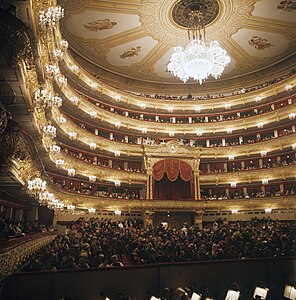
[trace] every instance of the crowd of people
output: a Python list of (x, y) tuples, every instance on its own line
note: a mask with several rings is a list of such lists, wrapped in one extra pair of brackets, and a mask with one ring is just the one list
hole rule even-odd
[(22, 237), (28, 234), (45, 231), (46, 230), (44, 226), (41, 226), (37, 223), (39, 222), (20, 221), (11, 218), (7, 218), (4, 213), (0, 213), (0, 241), (8, 240), (9, 239)]
[[(93, 103), (100, 108), (118, 115), (122, 115), (129, 118), (151, 122), (166, 123), (174, 123), (178, 124), (189, 123), (187, 124), (196, 123), (200, 123), (229, 121), (244, 118), (261, 115), (276, 110), (275, 106), (273, 103), (265, 105), (264, 107), (260, 107), (260, 109), (255, 108), (251, 108), (248, 110), (236, 113), (236, 112), (228, 112), (221, 113), (217, 115), (200, 115), (196, 116), (196, 114), (186, 117), (178, 115), (178, 114), (171, 116), (158, 115), (146, 113), (146, 114), (139, 112), (127, 111), (123, 109), (117, 108), (112, 107), (100, 102), (95, 101), (91, 98), (90, 98), (85, 95), (81, 95), (85, 98)], [(279, 109), (285, 107), (285, 103), (283, 102), (276, 108)], [(84, 129), (86, 128), (84, 124), (80, 127)]]
[(99, 166), (106, 168), (110, 168), (118, 170), (124, 170), (122, 171), (132, 172), (143, 173), (146, 171), (140, 168), (133, 168), (129, 167), (125, 168), (124, 167), (119, 165), (118, 162), (114, 161), (111, 159), (108, 160), (111, 161), (111, 164), (107, 163), (106, 160), (107, 159), (100, 159), (99, 157), (95, 156), (88, 156), (81, 154), (83, 153), (75, 152), (73, 151), (63, 147), (62, 150), (63, 151), (67, 154), (79, 159), (83, 160), (84, 162)]
[(204, 175), (217, 174), (231, 172), (236, 172), (254, 170), (262, 169), (266, 169), (278, 167), (291, 165), (296, 163), (296, 159), (295, 158), (291, 158), (289, 157), (288, 159), (284, 159), (280, 161), (274, 162), (263, 163), (260, 167), (258, 161), (256, 166), (253, 162), (248, 165), (243, 167), (242, 165), (238, 167), (233, 165), (234, 166), (229, 165), (227, 166), (228, 168), (227, 169), (223, 169), (213, 168), (209, 170), (200, 170), (200, 174)]
[(26, 271), (54, 270), (63, 269), (119, 267), (125, 264), (135, 265), (154, 264), (169, 262), (177, 262), (232, 259), (244, 259), (268, 257), (291, 257), (296, 255), (296, 241), (295, 236), (296, 224), (292, 222), (276, 221), (269, 219), (256, 219), (246, 222), (239, 221), (235, 222), (228, 222), (227, 219), (218, 220), (211, 224), (206, 224), (202, 230), (196, 226), (185, 226), (178, 230), (160, 225), (155, 228), (143, 226), (142, 220), (130, 220), (115, 222), (106, 219), (92, 218), (88, 220), (81, 217), (77, 221), (69, 223), (65, 235), (58, 235), (52, 243), (34, 255), (24, 269)]

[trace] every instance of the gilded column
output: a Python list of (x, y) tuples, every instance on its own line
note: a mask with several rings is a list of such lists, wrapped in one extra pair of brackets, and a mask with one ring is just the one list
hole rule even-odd
[(153, 177), (154, 176), (150, 175), (150, 189), (149, 187), (150, 193), (150, 199), (153, 199)]

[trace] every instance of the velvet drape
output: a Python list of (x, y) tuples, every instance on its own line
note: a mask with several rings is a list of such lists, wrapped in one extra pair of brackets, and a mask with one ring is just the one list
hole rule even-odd
[(154, 164), (153, 169), (153, 177), (158, 181), (160, 181), (163, 177), (166, 172), (167, 178), (171, 181), (176, 181), (179, 175), (179, 174), (183, 181), (187, 182), (191, 179), (192, 171), (192, 169), (190, 165), (183, 161), (175, 159), (165, 159), (167, 160), (162, 160)]
[(180, 175), (177, 177), (175, 181), (171, 181), (167, 176), (165, 173), (160, 181), (154, 180), (153, 191), (153, 199), (174, 200), (179, 200), (192, 199), (191, 190), (191, 186), (190, 181), (184, 181), (180, 176)]

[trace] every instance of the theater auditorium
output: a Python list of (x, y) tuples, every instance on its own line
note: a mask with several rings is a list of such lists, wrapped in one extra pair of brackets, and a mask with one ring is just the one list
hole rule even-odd
[(0, 299), (9, 300), (232, 300), (296, 300), (296, 49), (296, 0), (5, 0), (0, 2)]

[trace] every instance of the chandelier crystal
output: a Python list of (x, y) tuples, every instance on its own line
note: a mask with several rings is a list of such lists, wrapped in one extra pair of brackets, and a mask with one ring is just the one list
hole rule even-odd
[(184, 47), (178, 46), (174, 48), (174, 52), (167, 67), (167, 68), (173, 75), (178, 77), (185, 83), (190, 77), (202, 84), (210, 75), (217, 80), (222, 74), (225, 68), (230, 61), (230, 59), (225, 50), (221, 48), (218, 41), (212, 41), (208, 43), (205, 40), (205, 33), (204, 16), (202, 12), (198, 10), (193, 10), (188, 15), (191, 24), (188, 28), (188, 32), (189, 44)]

